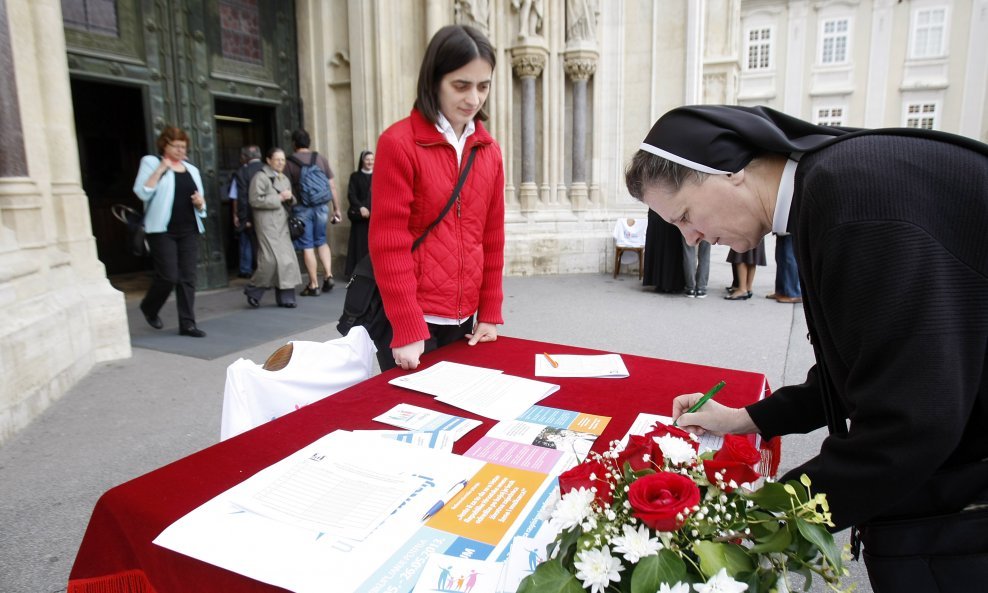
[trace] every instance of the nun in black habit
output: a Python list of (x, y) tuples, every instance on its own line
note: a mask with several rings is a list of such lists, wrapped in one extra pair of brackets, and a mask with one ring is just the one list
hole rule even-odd
[(368, 150), (363, 150), (359, 157), (357, 170), (351, 173), (348, 185), (348, 199), (349, 203), (347, 211), (348, 218), (351, 224), (345, 268), (345, 276), (349, 279), (358, 262), (369, 253), (368, 243), (369, 221), (371, 210), (371, 183), (374, 161), (374, 153)]
[(684, 290), (685, 284), (685, 276), (683, 264), (683, 249), (681, 235), (676, 227), (661, 219), (651, 208), (648, 212), (643, 264), (643, 286), (654, 286), (657, 292), (680, 292)]
[(852, 543), (860, 539), (873, 588), (877, 593), (969, 591), (988, 582), (988, 228), (988, 145), (941, 132), (899, 129), (854, 130), (813, 125), (764, 107), (699, 106), (674, 109), (656, 122), (625, 172), (629, 191), (681, 231), (687, 240), (726, 244), (743, 253), (772, 231), (793, 234), (808, 326), (816, 360), (803, 384), (780, 387), (772, 396), (739, 410), (710, 401), (696, 413), (684, 413), (701, 394), (679, 395), (674, 404), (673, 417), (694, 432), (759, 433), (765, 437), (830, 428), (818, 455), (787, 473), (783, 481), (809, 475), (814, 491), (826, 493), (836, 530), (852, 527)]

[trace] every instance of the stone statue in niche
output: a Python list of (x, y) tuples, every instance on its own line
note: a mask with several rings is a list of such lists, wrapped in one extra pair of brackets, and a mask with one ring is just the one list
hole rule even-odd
[(567, 42), (594, 42), (596, 38), (597, 17), (599, 13), (596, 0), (566, 0), (566, 32)]
[(518, 11), (519, 17), (519, 39), (541, 36), (543, 17), (543, 0), (512, 0), (512, 6)]
[(489, 35), (489, 17), (490, 11), (489, 0), (456, 0), (454, 8), (455, 20), (457, 24), (475, 27), (486, 35)]

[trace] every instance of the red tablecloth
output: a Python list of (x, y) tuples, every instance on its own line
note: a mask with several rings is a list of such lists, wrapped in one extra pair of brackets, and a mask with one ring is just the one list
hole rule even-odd
[[(371, 420), (401, 402), (482, 420), (484, 424), (456, 442), (454, 452), (463, 453), (491, 428), (495, 422), (435, 401), (429, 396), (389, 385), (387, 381), (403, 372), (395, 369), (241, 435), (208, 448), (109, 490), (97, 502), (69, 577), (68, 593), (119, 593), (274, 592), (283, 590), (154, 545), (151, 541), (169, 525), (208, 500), (335, 429), (385, 429), (392, 428)], [(639, 412), (669, 415), (673, 398), (680, 393), (705, 391), (722, 379), (728, 383), (716, 397), (722, 404), (740, 406), (756, 401), (767, 388), (764, 375), (628, 355), (622, 355), (630, 375), (627, 379), (552, 379), (562, 387), (539, 405), (612, 417), (594, 448), (603, 452), (611, 440), (622, 438)], [(510, 374), (533, 378), (535, 353), (598, 354), (602, 352), (582, 348), (501, 337), (496, 342), (468, 348), (465, 343), (451, 345), (424, 357), (421, 369), (442, 360), (500, 369)], [(772, 450), (777, 464), (777, 442)]]

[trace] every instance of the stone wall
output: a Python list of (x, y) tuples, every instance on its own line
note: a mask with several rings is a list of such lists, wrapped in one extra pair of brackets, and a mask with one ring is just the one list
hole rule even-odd
[(3, 82), (15, 91), (15, 99), (0, 101), (0, 118), (5, 156), (0, 173), (0, 377), (0, 445), (62, 395), (97, 363), (131, 356), (123, 294), (109, 286), (102, 263), (97, 259), (86, 197), (81, 184), (59, 0), (0, 0), (0, 44), (10, 44), (0, 48)]

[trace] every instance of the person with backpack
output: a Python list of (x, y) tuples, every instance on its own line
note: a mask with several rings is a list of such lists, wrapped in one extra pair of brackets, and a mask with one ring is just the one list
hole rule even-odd
[[(287, 160), (285, 172), (291, 182), (294, 194), (299, 199), (292, 212), (305, 222), (305, 231), (294, 243), (296, 250), (303, 250), (303, 259), (308, 277), (307, 286), (301, 291), (300, 296), (317, 296), (333, 288), (334, 282), (331, 265), (331, 251), (327, 241), (327, 222), (335, 224), (341, 220), (338, 196), (333, 173), (325, 157), (310, 149), (311, 137), (307, 131), (299, 128), (292, 135), (295, 152)], [(325, 272), (325, 278), (320, 289), (317, 270), (317, 254)], [(328, 211), (332, 205), (332, 217)]]

